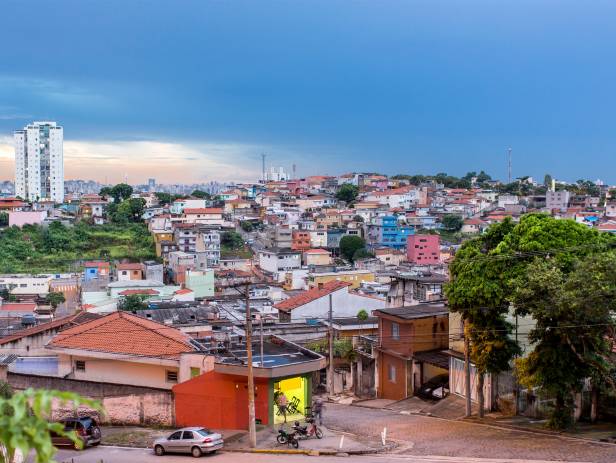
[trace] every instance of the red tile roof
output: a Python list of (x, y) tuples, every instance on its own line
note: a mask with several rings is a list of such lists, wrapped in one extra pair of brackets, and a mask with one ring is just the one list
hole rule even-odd
[(108, 353), (172, 359), (177, 359), (181, 353), (195, 351), (191, 345), (189, 336), (174, 328), (124, 312), (119, 311), (63, 331), (56, 335), (47, 346), (54, 348), (75, 349)]
[(130, 289), (124, 290), (118, 293), (118, 294), (123, 296), (134, 295), (158, 295), (159, 291), (153, 289), (147, 288), (143, 288), (145, 289)]
[(193, 293), (193, 290), (187, 288), (183, 288), (175, 291), (174, 294), (178, 295), (187, 294)]
[(351, 286), (351, 283), (335, 280), (323, 284), (321, 287), (316, 287), (299, 294), (274, 305), (274, 308), (284, 312), (290, 311), (298, 307), (302, 306), (336, 291)]
[(142, 270), (143, 266), (139, 263), (120, 263), (116, 265), (116, 269), (119, 270)]
[(184, 209), (184, 214), (222, 214), (223, 210), (220, 208), (188, 208)]
[(10, 312), (32, 312), (36, 309), (37, 305), (34, 303), (3, 303), (0, 306), (0, 310)]
[(89, 268), (95, 267), (100, 268), (109, 268), (110, 265), (109, 262), (97, 261), (89, 261), (84, 263), (84, 267)]

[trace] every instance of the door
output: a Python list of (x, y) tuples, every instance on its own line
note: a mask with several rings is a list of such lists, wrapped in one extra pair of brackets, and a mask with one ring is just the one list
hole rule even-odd
[(180, 451), (185, 452), (190, 452), (195, 439), (194, 433), (191, 431), (184, 431), (182, 437), (181, 442), (181, 446)]
[(182, 433), (181, 431), (177, 431), (170, 435), (167, 440), (167, 448), (166, 450), (170, 452), (177, 452), (181, 451), (181, 441)]
[(248, 429), (248, 390), (247, 383), (239, 382), (235, 383), (236, 391), (236, 398), (234, 408), (235, 408), (236, 424), (236, 429)]

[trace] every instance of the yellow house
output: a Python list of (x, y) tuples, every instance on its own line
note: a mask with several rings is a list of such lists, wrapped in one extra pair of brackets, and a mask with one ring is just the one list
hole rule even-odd
[(349, 270), (347, 271), (328, 272), (320, 273), (310, 273), (308, 279), (308, 284), (310, 288), (332, 281), (339, 281), (346, 282), (351, 284), (351, 289), (355, 289), (361, 286), (362, 282), (375, 282), (375, 277), (374, 273), (368, 270)]
[(155, 243), (156, 253), (158, 257), (162, 256), (161, 242), (168, 241), (173, 241), (173, 232), (164, 230), (166, 231), (153, 231), (152, 233)]

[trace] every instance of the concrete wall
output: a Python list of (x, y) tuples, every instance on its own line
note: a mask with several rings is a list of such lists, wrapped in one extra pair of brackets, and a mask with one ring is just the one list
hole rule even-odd
[[(175, 426), (174, 402), (172, 393), (151, 388), (90, 382), (59, 378), (27, 375), (8, 373), (8, 382), (15, 390), (23, 390), (29, 387), (76, 392), (81, 395), (101, 402), (105, 412), (102, 416), (87, 407), (80, 407), (77, 411), (78, 416), (94, 415), (104, 424), (131, 425), (148, 425)], [(61, 404), (55, 400), (51, 419), (55, 420), (75, 415), (74, 408), (69, 404)]]

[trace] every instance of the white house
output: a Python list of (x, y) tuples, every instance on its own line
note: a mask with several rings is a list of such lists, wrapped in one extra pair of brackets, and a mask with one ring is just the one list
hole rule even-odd
[(272, 248), (259, 251), (259, 265), (262, 270), (275, 274), (295, 269), (299, 269), (301, 266), (301, 252), (288, 249), (280, 249)]
[(334, 280), (317, 286), (274, 305), (274, 308), (278, 309), (280, 321), (292, 322), (303, 321), (310, 319), (326, 319), (328, 316), (331, 296), (332, 313), (334, 318), (353, 317), (362, 309), (370, 313), (375, 310), (385, 308), (386, 304), (385, 299), (357, 294), (349, 291), (351, 283)]

